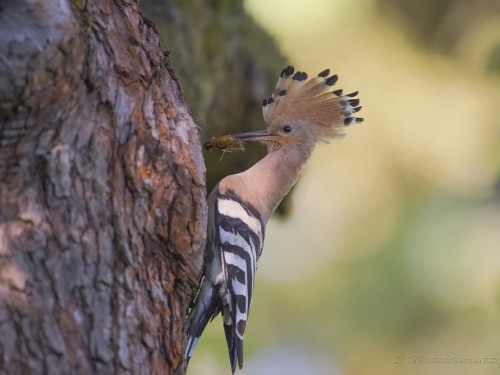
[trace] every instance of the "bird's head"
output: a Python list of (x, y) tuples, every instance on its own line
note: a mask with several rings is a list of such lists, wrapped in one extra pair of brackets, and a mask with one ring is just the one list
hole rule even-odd
[(275, 150), (282, 149), (312, 150), (316, 142), (322, 141), (327, 142), (331, 139), (344, 136), (343, 127), (362, 122), (363, 118), (355, 117), (354, 114), (360, 110), (359, 99), (356, 99), (357, 93), (344, 94), (342, 89), (332, 89), (338, 79), (337, 75), (328, 76), (331, 70), (327, 69), (308, 79), (307, 73), (298, 71), (294, 73), (294, 66), (288, 66), (281, 73), (275, 89), (271, 97), (263, 101), (263, 115), (267, 126), (267, 130), (237, 134), (233, 136), (240, 141), (260, 141), (266, 143), (270, 152)]

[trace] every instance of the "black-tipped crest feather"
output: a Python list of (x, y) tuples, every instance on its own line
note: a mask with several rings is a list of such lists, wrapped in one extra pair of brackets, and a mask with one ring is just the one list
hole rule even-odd
[(341, 127), (359, 122), (351, 115), (358, 112), (361, 108), (359, 99), (350, 99), (358, 95), (357, 91), (344, 95), (342, 89), (330, 91), (331, 86), (335, 85), (339, 78), (337, 74), (329, 76), (330, 70), (326, 69), (308, 80), (307, 73), (295, 70), (291, 65), (283, 69), (273, 94), (273, 100), (268, 99), (268, 104), (274, 103), (274, 105), (264, 107), (264, 118), (267, 125), (293, 124), (295, 122), (310, 124), (317, 134), (318, 140), (327, 140), (334, 137), (342, 136)]

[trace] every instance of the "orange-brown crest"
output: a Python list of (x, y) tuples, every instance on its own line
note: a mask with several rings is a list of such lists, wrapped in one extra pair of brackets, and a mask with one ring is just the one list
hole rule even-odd
[(338, 78), (336, 74), (329, 76), (330, 70), (328, 69), (309, 79), (305, 72), (298, 71), (294, 73), (294, 66), (289, 66), (282, 71), (274, 91), (271, 97), (263, 101), (263, 111), (264, 119), (268, 127), (283, 126), (290, 124), (304, 124), (312, 127), (317, 141), (327, 141), (332, 138), (344, 136), (342, 127), (362, 122), (364, 119), (352, 116), (360, 110), (359, 99), (353, 99), (358, 93), (343, 94), (343, 90), (332, 90)]

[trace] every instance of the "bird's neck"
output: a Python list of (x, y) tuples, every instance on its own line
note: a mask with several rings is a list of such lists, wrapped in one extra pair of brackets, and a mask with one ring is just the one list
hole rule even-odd
[(281, 201), (288, 193), (297, 180), (300, 172), (304, 164), (312, 153), (312, 149), (306, 152), (293, 150), (279, 149), (270, 152), (262, 159), (245, 172), (242, 173), (242, 177), (251, 181), (253, 186), (257, 186), (255, 193), (261, 205), (261, 213), (263, 213), (264, 223), (266, 223)]

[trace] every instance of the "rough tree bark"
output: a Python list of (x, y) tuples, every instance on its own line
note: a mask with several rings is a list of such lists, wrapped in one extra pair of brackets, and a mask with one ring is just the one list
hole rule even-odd
[(168, 55), (160, 51), (156, 28), (139, 14), (137, 0), (5, 0), (0, 3), (0, 373), (5, 374), (101, 374), (122, 373), (145, 374), (182, 374), (186, 370), (182, 357), (185, 312), (200, 271), (206, 224), (204, 168), (198, 134), (169, 63)]

